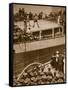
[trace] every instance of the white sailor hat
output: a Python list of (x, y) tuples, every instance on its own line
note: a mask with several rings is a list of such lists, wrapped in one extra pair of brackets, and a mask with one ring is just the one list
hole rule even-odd
[(56, 54), (60, 53), (58, 52), (60, 51), (56, 51)]

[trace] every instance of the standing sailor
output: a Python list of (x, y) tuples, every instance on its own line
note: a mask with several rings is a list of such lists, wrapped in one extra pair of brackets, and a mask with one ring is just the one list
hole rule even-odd
[(37, 25), (39, 29), (38, 18), (37, 14), (35, 14), (34, 19), (34, 23), (33, 27), (35, 27), (35, 22)]

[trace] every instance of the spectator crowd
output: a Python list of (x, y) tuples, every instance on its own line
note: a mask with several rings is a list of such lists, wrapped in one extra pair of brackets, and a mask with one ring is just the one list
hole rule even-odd
[(36, 15), (38, 20), (42, 19), (46, 20), (44, 19), (53, 21), (57, 22), (58, 16), (60, 16), (60, 23), (63, 23), (64, 21), (65, 13), (66, 12), (61, 10), (57, 12), (52, 12), (54, 11), (50, 12), (50, 14), (45, 13), (47, 12), (43, 13), (43, 11), (39, 12), (39, 14), (35, 13), (35, 14), (31, 12), (27, 13), (25, 10), (25, 8), (19, 8), (18, 12), (14, 14), (14, 21), (18, 22), (16, 21), (21, 21), (28, 20), (26, 21), (33, 20), (34, 20), (34, 18)]
[(19, 78), (14, 76), (13, 80), (14, 82), (14, 86), (19, 85), (17, 86), (22, 85), (35, 85), (48, 84), (63, 83), (64, 83), (65, 79), (64, 73), (65, 75), (64, 70), (64, 55), (59, 53), (59, 51), (56, 51), (56, 54), (53, 56), (52, 57), (50, 62), (49, 63), (39, 64), (33, 64), (35, 65), (31, 64), (33, 65), (30, 64), (30, 66), (28, 68), (24, 69), (24, 72), (22, 74)]

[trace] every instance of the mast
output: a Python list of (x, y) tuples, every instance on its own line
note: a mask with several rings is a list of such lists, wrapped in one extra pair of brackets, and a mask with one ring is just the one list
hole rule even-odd
[(26, 53), (26, 36), (27, 26), (27, 22), (28, 21), (24, 20), (24, 36), (25, 34), (24, 43), (25, 49), (24, 50)]

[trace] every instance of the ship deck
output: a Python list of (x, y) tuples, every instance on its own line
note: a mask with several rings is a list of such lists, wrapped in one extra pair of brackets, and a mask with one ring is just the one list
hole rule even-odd
[[(29, 31), (34, 32), (42, 30), (46, 30), (59, 27), (62, 25), (60, 25), (55, 22), (44, 20), (38, 20), (39, 28), (36, 23), (34, 28), (33, 25), (34, 25), (34, 21), (32, 19), (30, 22), (31, 27), (30, 25), (31, 30)], [(18, 22), (13, 23), (18, 26), (20, 26), (18, 27), (22, 29), (20, 30), (24, 30), (24, 22), (22, 21)], [(29, 23), (27, 21), (27, 31), (29, 28)]]

